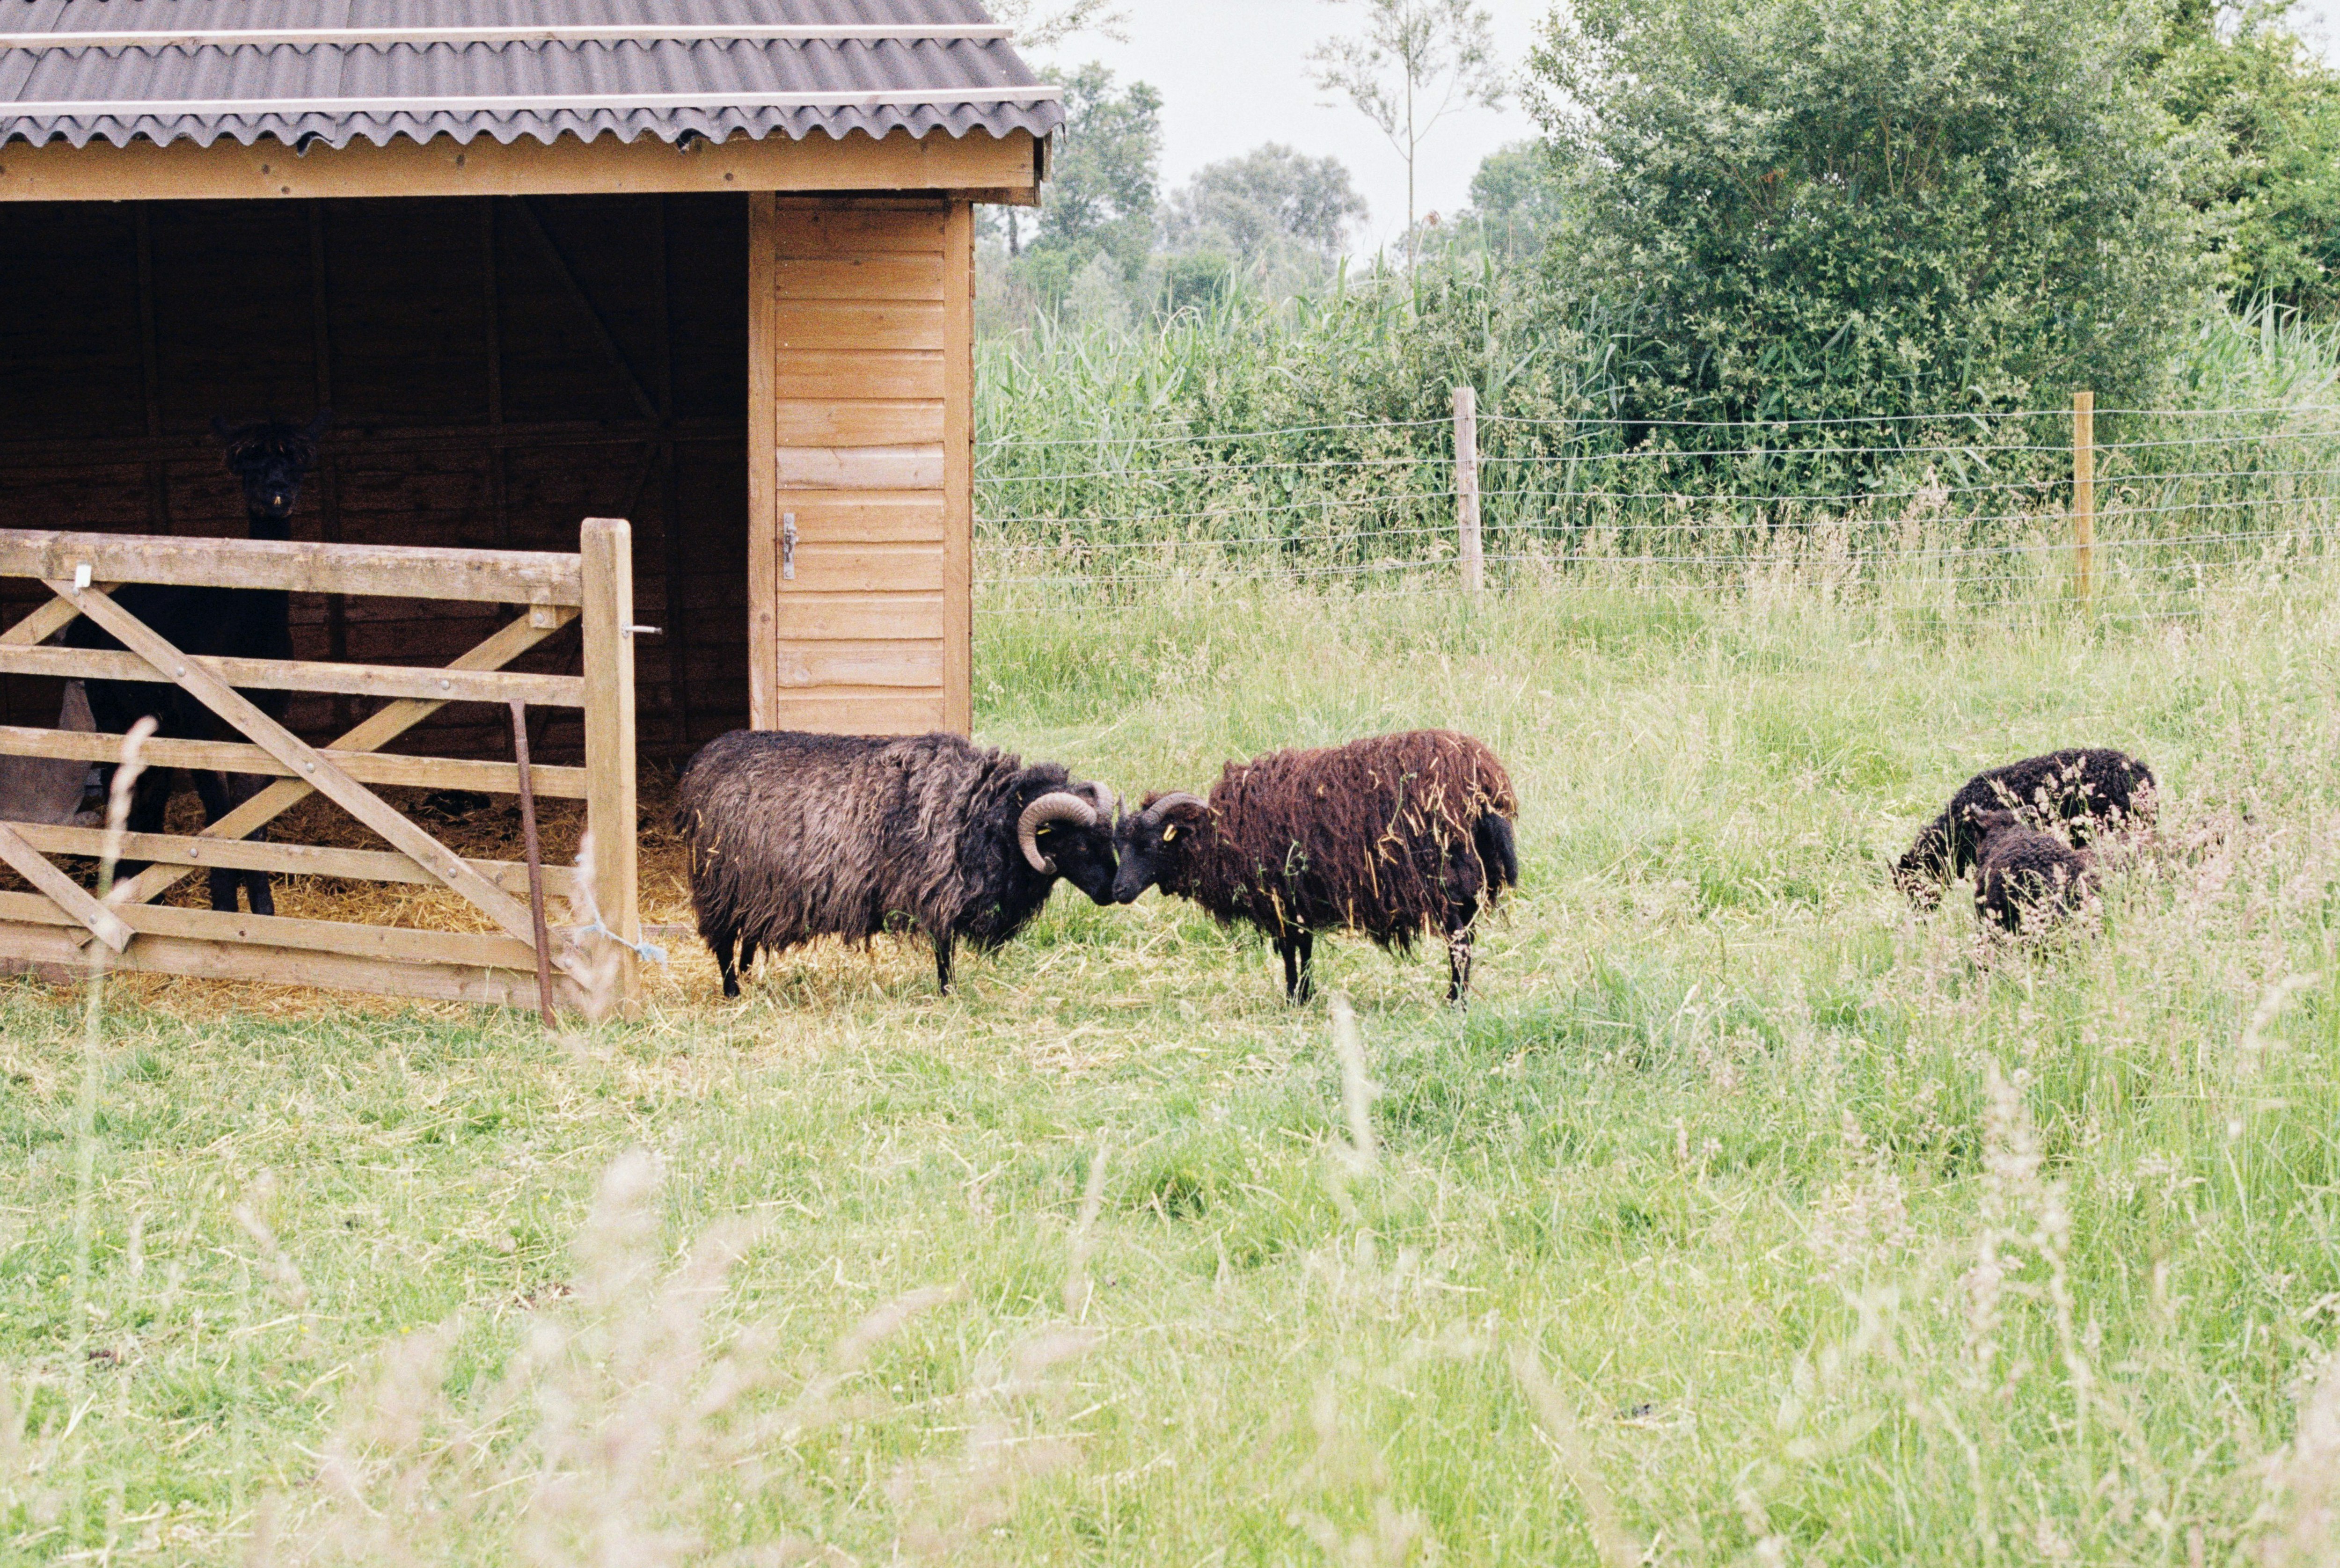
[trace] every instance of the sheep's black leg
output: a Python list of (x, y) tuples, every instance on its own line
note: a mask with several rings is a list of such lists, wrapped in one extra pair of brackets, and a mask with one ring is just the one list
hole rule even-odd
[(953, 992), (953, 956), (955, 938), (952, 933), (946, 931), (936, 935), (935, 947), (939, 991), (945, 996)]
[(1301, 931), (1278, 940), (1277, 945), (1284, 961), (1288, 1001), (1294, 1005), (1305, 1004), (1313, 996), (1313, 932)]
[(1451, 1003), (1467, 1007), (1469, 987), (1473, 960), (1473, 932), (1470, 926), (1448, 933), (1450, 965), (1450, 988), (1446, 999)]
[[(206, 828), (216, 823), (230, 812), (231, 791), (227, 777), (216, 771), (198, 769), (191, 775), (202, 804)], [(208, 881), (212, 909), (220, 912), (238, 911), (237, 889), (246, 884), (247, 872), (216, 868), (209, 871)], [(253, 913), (271, 913), (261, 908), (255, 897)]]
[(706, 932), (705, 938), (717, 960), (721, 978), (723, 994), (727, 998), (737, 997), (740, 990), (733, 957), (734, 935), (729, 928)]
[(749, 936), (741, 938), (738, 969), (742, 976), (751, 975), (759, 950), (757, 939)]
[[(274, 912), (270, 874), (263, 870), (246, 870), (240, 875), (251, 912), (263, 916), (273, 916)], [(227, 778), (227, 804), (231, 811), (249, 801), (268, 787), (269, 780), (257, 776), (232, 775)], [(248, 842), (263, 843), (269, 841), (269, 830), (265, 825), (248, 835)]]

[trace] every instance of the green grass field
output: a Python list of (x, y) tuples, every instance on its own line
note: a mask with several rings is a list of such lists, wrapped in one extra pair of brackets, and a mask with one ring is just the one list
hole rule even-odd
[[(1326, 1004), (1287, 1009), (1268, 952), (1159, 898), (1099, 911), (1064, 888), (1026, 941), (962, 966), (963, 995), (938, 999), (924, 948), (824, 949), (769, 965), (744, 1005), (723, 1005), (703, 953), (681, 954), (643, 1021), (549, 1040), (530, 1019), (333, 1004), (237, 1017), (208, 988), (119, 983), (91, 1033), (80, 994), (0, 986), (0, 1541), (29, 1562), (879, 1563), (2328, 1563), (2340, 1381), (2325, 1365), (2339, 1305), (2340, 616), (2324, 585), (2199, 598), (2196, 617), (2088, 624), (2063, 610), (1945, 632), (1849, 606), (1528, 591), (1487, 601), (1237, 599), (1084, 617), (985, 616), (977, 666), (981, 736), (1137, 789), (1205, 783), (1226, 756), (1431, 723), (1472, 729), (1508, 758), (1523, 799), (1524, 889), (1482, 937), (1478, 1006), (1443, 1008), (1442, 959), (1319, 945), (1320, 982), (1355, 1002), (1363, 1069), (1345, 1073)], [(2110, 875), (2100, 916), (2031, 946), (1984, 943), (1962, 895), (1916, 916), (1883, 874), (1911, 830), (1979, 765), (2081, 742), (2136, 749), (2165, 780), (2161, 827)]]

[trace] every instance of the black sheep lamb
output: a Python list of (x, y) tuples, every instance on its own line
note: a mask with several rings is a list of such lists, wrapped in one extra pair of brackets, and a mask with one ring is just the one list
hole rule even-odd
[(1995, 921), (2011, 934), (2022, 931), (2028, 916), (2035, 926), (2077, 908), (2097, 888), (2091, 859), (2051, 834), (2029, 827), (2009, 809), (1968, 812), (1966, 821), (1975, 840), (1976, 902), (1978, 918)]
[(2031, 827), (2068, 822), (2076, 839), (2084, 843), (2097, 830), (2151, 821), (2155, 807), (2156, 777), (2143, 760), (2111, 749), (2067, 749), (1982, 771), (1966, 783), (1938, 817), (1929, 822), (1894, 868), (1895, 883), (1919, 907), (1930, 908), (1939, 902), (1943, 887), (1965, 873), (1975, 862), (1978, 840), (1971, 823), (1976, 813), (2008, 809)]

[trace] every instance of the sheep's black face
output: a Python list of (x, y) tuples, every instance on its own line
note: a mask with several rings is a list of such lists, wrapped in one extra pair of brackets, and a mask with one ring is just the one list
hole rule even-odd
[(1133, 903), (1150, 887), (1166, 887), (1175, 880), (1190, 836), (1208, 819), (1208, 809), (1189, 799), (1150, 805), (1123, 819), (1115, 834), (1120, 866), (1113, 887), (1114, 901), (1122, 904)]
[(215, 430), (225, 445), (226, 465), (242, 483), (249, 515), (272, 524), (287, 524), (299, 498), (302, 481), (316, 460), (316, 442), (332, 417), (322, 413), (306, 428), (271, 421), (231, 431), (216, 421)]
[(1101, 819), (1095, 827), (1082, 827), (1074, 821), (1062, 820), (1043, 824), (1036, 834), (1036, 842), (1045, 857), (1056, 865), (1058, 874), (1099, 905), (1110, 905), (1114, 900), (1116, 869), (1115, 849), (1109, 822)]

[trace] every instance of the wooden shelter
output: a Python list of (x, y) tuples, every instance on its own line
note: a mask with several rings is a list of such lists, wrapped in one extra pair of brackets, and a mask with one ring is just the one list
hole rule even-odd
[[(239, 538), (243, 516), (211, 422), (334, 412), (294, 538), (331, 544), (575, 551), (583, 517), (630, 521), (637, 614), (662, 630), (635, 643), (640, 751), (672, 761), (742, 723), (865, 733), (968, 727), (974, 203), (1033, 202), (1061, 107), (973, 0), (20, 0), (0, 20), (0, 239), (12, 308), (0, 315), (0, 528)], [(302, 660), (441, 665), (497, 630), (495, 605), (415, 600), (370, 605), (325, 592), (294, 594), (295, 649)], [(416, 731), (431, 752), (493, 757), (510, 745), (500, 713), (459, 702)], [(58, 683), (17, 673), (0, 685), (6, 723), (54, 723)], [(347, 727), (351, 696), (296, 694), (287, 722), (303, 737)], [(540, 758), (579, 755), (582, 728), (563, 715), (537, 741)], [(530, 654), (544, 673), (575, 672), (573, 640)], [(37, 584), (4, 585), (10, 620), (41, 602)]]

